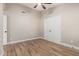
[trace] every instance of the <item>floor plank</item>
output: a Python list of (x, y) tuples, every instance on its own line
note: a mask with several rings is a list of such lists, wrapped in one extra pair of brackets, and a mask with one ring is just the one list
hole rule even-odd
[(79, 52), (76, 50), (66, 47), (63, 46), (52, 42), (46, 41), (48, 40), (40, 39), (35, 39), (37, 40), (33, 40), (21, 42), (19, 43), (11, 44), (4, 46), (4, 56), (79, 56)]

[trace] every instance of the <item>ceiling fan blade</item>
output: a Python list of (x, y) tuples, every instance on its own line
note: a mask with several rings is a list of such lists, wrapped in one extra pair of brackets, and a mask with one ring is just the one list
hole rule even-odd
[(42, 3), (45, 4), (53, 4), (51, 3)]
[(45, 9), (47, 8), (45, 6), (41, 4), (44, 10)]
[(35, 8), (39, 5), (37, 4), (33, 7)]

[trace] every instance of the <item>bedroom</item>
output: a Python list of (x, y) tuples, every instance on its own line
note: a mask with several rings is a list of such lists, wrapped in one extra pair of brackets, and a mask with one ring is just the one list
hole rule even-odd
[(2, 31), (0, 31), (1, 32), (0, 35), (4, 34), (2, 35), (4, 36), (0, 37), (4, 39), (0, 41), (0, 44), (2, 48), (0, 50), (1, 51), (0, 53), (1, 55), (10, 56), (29, 56), (27, 55), (32, 56), (49, 56), (47, 55), (52, 56), (65, 56), (65, 55), (69, 56), (73, 56), (78, 55), (79, 57), (79, 35), (78, 37), (79, 33), (79, 4), (73, 3), (2, 3), (4, 4), (0, 4), (0, 9), (1, 7), (0, 12), (1, 10), (0, 14), (2, 14), (0, 18), (3, 18), (0, 21), (1, 22), (0, 25)]

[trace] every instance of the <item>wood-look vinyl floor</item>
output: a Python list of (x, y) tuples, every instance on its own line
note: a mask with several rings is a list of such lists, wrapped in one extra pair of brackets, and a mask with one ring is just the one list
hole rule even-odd
[(34, 40), (26, 41), (14, 44), (11, 44), (4, 46), (4, 56), (79, 56), (79, 52), (77, 50), (66, 47), (63, 46), (52, 42), (47, 41), (43, 39), (36, 39)]

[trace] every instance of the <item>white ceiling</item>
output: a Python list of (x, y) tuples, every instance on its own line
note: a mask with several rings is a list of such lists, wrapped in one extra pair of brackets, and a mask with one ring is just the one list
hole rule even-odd
[[(31, 8), (35, 10), (41, 11), (44, 10), (41, 5), (37, 5), (39, 6), (36, 8), (33, 7), (37, 4), (35, 3), (20, 3), (23, 5)], [(53, 3), (51, 4), (44, 4), (44, 5), (46, 8), (47, 9), (51, 8), (55, 6), (59, 5), (59, 3)]]

